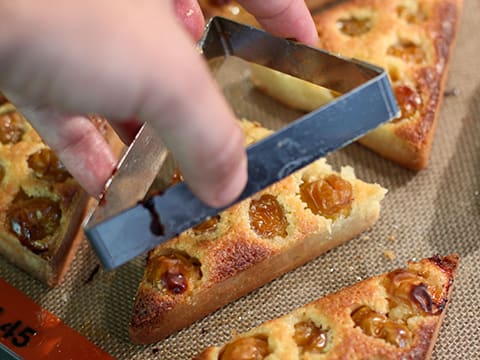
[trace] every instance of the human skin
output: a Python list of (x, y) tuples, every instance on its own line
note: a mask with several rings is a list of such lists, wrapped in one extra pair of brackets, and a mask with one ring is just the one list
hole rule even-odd
[[(91, 195), (98, 196), (116, 165), (116, 160), (106, 142), (84, 114), (95, 113), (106, 117), (125, 142), (129, 142), (141, 123), (148, 121), (157, 132), (175, 157), (186, 182), (194, 193), (205, 202), (213, 206), (225, 206), (235, 199), (243, 189), (247, 179), (246, 160), (241, 129), (236, 123), (232, 112), (210, 75), (206, 64), (193, 45), (203, 31), (204, 21), (197, 2), (192, 0), (101, 0), (63, 1), (0, 0), (1, 23), (0, 28), (0, 87), (25, 115), (49, 146), (53, 149), (70, 172)], [(303, 0), (280, 0), (262, 1), (238, 1), (256, 17), (267, 30), (277, 35), (315, 44), (317, 36), (313, 22)]]

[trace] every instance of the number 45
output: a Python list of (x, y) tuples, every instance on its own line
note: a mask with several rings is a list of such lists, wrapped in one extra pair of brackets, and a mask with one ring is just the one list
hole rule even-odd
[(11, 338), (10, 341), (14, 346), (18, 347), (22, 347), (27, 346), (29, 342), (31, 337), (32, 336), (36, 335), (37, 331), (28, 326), (24, 328), (20, 332), (16, 332), (18, 328), (23, 324), (21, 320), (11, 323), (7, 323), (0, 325), (0, 332), (3, 332), (2, 338), (6, 339)]

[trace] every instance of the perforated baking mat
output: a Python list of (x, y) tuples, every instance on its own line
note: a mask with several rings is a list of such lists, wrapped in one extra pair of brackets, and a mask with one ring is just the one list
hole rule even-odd
[[(328, 293), (368, 277), (404, 265), (407, 259), (417, 259), (435, 254), (459, 253), (461, 264), (455, 284), (453, 295), (434, 353), (433, 359), (474, 359), (480, 356), (480, 319), (478, 305), (480, 290), (478, 263), (480, 251), (480, 77), (478, 73), (480, 42), (475, 38), (480, 30), (478, 19), (480, 1), (466, 0), (460, 32), (451, 65), (447, 90), (434, 140), (429, 169), (416, 173), (403, 169), (355, 144), (329, 157), (329, 162), (336, 166), (353, 165), (358, 177), (370, 182), (378, 182), (390, 190), (382, 204), (381, 217), (372, 230), (338, 248), (331, 250), (300, 268), (283, 276), (158, 343), (148, 346), (131, 345), (128, 338), (128, 322), (135, 292), (143, 271), (144, 260), (139, 259), (112, 273), (95, 272), (98, 262), (86, 242), (83, 243), (63, 284), (58, 288), (51, 290), (0, 258), (0, 276), (18, 288), (110, 354), (119, 359), (189, 359), (207, 346), (221, 343), (229, 339), (232, 329), (242, 332), (262, 322), (290, 311)], [(393, 251), (396, 259), (390, 260), (383, 255), (385, 250)]]

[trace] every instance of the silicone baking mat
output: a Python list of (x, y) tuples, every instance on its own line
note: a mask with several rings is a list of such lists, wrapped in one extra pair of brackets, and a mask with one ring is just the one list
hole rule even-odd
[[(128, 322), (135, 292), (143, 271), (144, 260), (140, 259), (130, 263), (112, 273), (96, 272), (99, 263), (85, 241), (81, 247), (63, 284), (54, 290), (48, 288), (0, 258), (0, 276), (25, 293), (110, 354), (119, 359), (189, 359), (207, 346), (221, 343), (229, 339), (233, 329), (242, 332), (269, 319), (283, 314), (319, 297), (365, 278), (404, 265), (407, 259), (417, 259), (435, 254), (458, 253), (462, 259), (452, 298), (434, 353), (433, 359), (475, 359), (480, 355), (480, 320), (477, 301), (480, 297), (480, 282), (478, 278), (478, 262), (480, 255), (480, 78), (478, 71), (480, 52), (480, 42), (475, 38), (480, 30), (477, 17), (480, 12), (480, 1), (466, 0), (456, 49), (453, 54), (446, 93), (435, 137), (429, 166), (426, 170), (416, 173), (404, 169), (355, 144), (329, 157), (329, 162), (335, 166), (352, 165), (358, 177), (370, 182), (377, 182), (390, 190), (382, 204), (381, 217), (372, 230), (340, 247), (326, 253), (302, 267), (283, 276), (158, 343), (147, 346), (132, 345), (128, 338)], [(391, 260), (384, 256), (384, 250), (394, 251), (395, 259)]]

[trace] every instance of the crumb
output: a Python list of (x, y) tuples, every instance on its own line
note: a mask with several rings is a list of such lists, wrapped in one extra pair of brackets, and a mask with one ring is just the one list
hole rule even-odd
[(395, 235), (392, 234), (388, 236), (388, 240), (392, 242), (394, 242), (396, 239)]
[(395, 260), (395, 256), (396, 258), (394, 251), (390, 250), (384, 250), (383, 255), (388, 259), (392, 261)]
[(363, 240), (367, 241), (370, 240), (370, 236), (365, 235), (365, 236), (362, 237), (362, 241)]
[(447, 97), (455, 97), (459, 95), (460, 94), (460, 90), (457, 88), (451, 88), (453, 89), (449, 89), (445, 91), (444, 92), (444, 96)]

